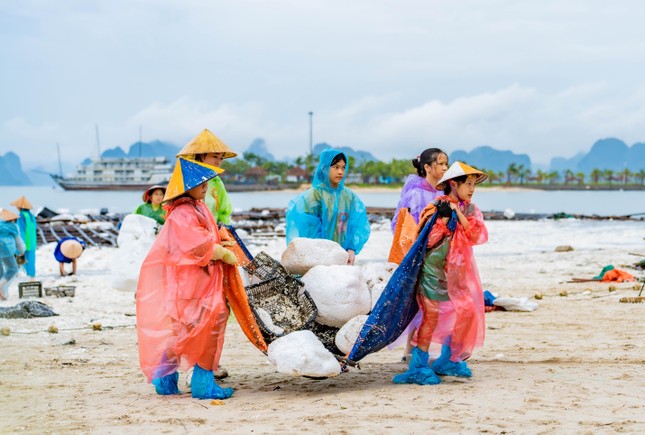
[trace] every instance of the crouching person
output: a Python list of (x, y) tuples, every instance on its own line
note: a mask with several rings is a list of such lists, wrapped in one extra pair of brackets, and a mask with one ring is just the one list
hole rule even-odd
[(236, 259), (233, 253), (222, 247), (216, 223), (203, 201), (207, 191), (207, 181), (221, 173), (222, 169), (181, 158), (177, 162), (165, 194), (166, 221), (142, 266), (136, 295), (138, 343), (141, 369), (160, 395), (178, 394), (178, 370), (194, 368), (191, 383), (192, 397), (202, 399), (226, 399), (233, 395), (233, 388), (221, 388), (215, 381), (213, 371), (217, 369), (224, 342), (226, 324), (229, 313), (224, 293), (222, 263), (235, 264)]

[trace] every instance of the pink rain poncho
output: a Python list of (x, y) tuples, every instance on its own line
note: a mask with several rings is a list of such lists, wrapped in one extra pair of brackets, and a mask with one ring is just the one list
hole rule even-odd
[[(462, 361), (470, 357), (475, 347), (479, 347), (483, 344), (485, 333), (483, 290), (474, 258), (472, 246), (487, 242), (488, 236), (482, 213), (475, 204), (460, 202), (458, 205), (469, 222), (468, 232), (460, 223), (452, 234), (441, 219), (437, 219), (428, 238), (427, 251), (420, 274), (417, 299), (423, 312), (423, 319), (419, 327), (417, 341), (419, 345), (433, 342), (445, 344), (450, 336), (451, 361)], [(444, 196), (437, 199), (455, 202), (450, 197)]]
[(210, 212), (204, 203), (187, 197), (180, 197), (166, 206), (167, 212), (166, 221), (142, 266), (137, 291), (137, 324), (140, 365), (149, 382), (175, 372), (179, 368), (185, 370), (197, 364), (205, 370), (217, 370), (224, 341), (225, 328), (229, 313), (223, 288), (222, 262), (211, 261), (215, 244), (220, 242), (217, 226)]
[(418, 223), (420, 214), (425, 207), (436, 199), (438, 196), (443, 195), (443, 191), (437, 191), (425, 178), (415, 174), (410, 174), (406, 180), (401, 192), (392, 223), (392, 232), (395, 229), (399, 214), (400, 208), (408, 208), (414, 220)]

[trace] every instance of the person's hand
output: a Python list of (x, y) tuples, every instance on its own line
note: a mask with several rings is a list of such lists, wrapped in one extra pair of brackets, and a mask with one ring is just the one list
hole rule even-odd
[(355, 251), (353, 250), (347, 250), (348, 254), (348, 258), (347, 265), (353, 265), (355, 261)]
[(231, 240), (223, 240), (222, 242), (221, 240), (221, 245), (226, 247), (233, 246), (237, 243), (236, 242)]
[(233, 265), (237, 264), (237, 259), (234, 253), (219, 244), (214, 244), (214, 252), (212, 258), (214, 261), (220, 260), (229, 265)]
[(450, 202), (449, 203), (450, 208), (454, 211), (458, 211), (458, 208), (456, 203)]

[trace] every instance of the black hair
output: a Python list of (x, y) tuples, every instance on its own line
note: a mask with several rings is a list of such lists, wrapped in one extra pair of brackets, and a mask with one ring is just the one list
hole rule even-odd
[(429, 148), (424, 150), (421, 154), (411, 161), (414, 167), (415, 167), (419, 176), (424, 177), (426, 176), (426, 172), (424, 166), (426, 164), (430, 165), (437, 160), (438, 156), (442, 154), (447, 156), (447, 154), (442, 150), (438, 148)]
[(347, 161), (345, 156), (343, 153), (339, 153), (333, 158), (331, 162), (330, 167), (334, 165), (340, 161), (341, 160), (347, 164)]
[(445, 187), (443, 191), (445, 195), (449, 195), (451, 191), (451, 187), (449, 181), (453, 181), (457, 183), (457, 184), (461, 184), (465, 182), (467, 179), (469, 175), (463, 175), (451, 179), (445, 182)]

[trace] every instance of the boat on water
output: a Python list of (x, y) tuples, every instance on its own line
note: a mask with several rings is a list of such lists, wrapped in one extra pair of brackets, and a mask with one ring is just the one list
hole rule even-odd
[(121, 158), (100, 158), (77, 166), (75, 175), (68, 177), (63, 177), (62, 175), (50, 174), (53, 180), (65, 190), (144, 190), (152, 185), (164, 185), (168, 183), (173, 169), (171, 162), (165, 157), (123, 157)]

